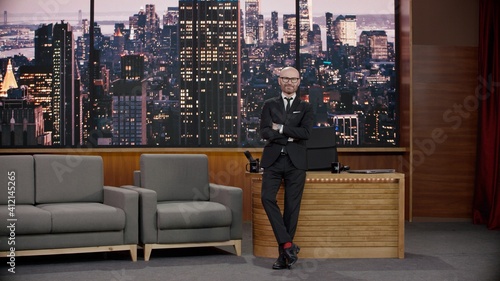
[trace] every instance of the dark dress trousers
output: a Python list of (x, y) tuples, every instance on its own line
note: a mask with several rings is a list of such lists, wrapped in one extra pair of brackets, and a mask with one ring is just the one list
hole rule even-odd
[[(285, 106), (281, 95), (265, 101), (262, 111), (260, 127), (261, 135), (267, 142), (262, 153), (261, 165), (264, 169), (262, 187), (262, 203), (268, 217), (278, 243), (281, 244), (292, 241), (296, 231), (302, 195), (304, 187), (307, 167), (307, 158), (306, 141), (309, 137), (313, 124), (313, 110), (310, 104), (301, 100), (296, 96), (289, 111), (285, 113)], [(282, 215), (276, 200), (277, 195), (282, 179), (284, 182), (285, 194), (284, 210)], [(284, 124), (282, 134), (272, 128), (272, 123)]]

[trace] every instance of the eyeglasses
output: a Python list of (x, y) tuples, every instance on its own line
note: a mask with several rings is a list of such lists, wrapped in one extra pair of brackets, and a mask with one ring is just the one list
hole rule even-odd
[(301, 78), (291, 77), (279, 77), (281, 78), (283, 82), (288, 83), (288, 82), (297, 83), (300, 79)]

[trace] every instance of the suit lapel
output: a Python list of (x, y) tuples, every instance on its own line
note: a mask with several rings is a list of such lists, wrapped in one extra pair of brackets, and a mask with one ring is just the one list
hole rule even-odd
[(298, 97), (297, 95), (293, 102), (290, 109), (290, 113), (289, 111), (290, 114), (294, 112), (299, 105), (301, 101)]

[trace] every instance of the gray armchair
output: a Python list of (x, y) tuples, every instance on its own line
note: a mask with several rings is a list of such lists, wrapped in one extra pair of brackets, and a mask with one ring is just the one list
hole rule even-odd
[(241, 255), (242, 223), (242, 192), (240, 188), (209, 183), (208, 156), (200, 154), (143, 154), (140, 158), (140, 171), (136, 171), (134, 177), (134, 186), (123, 186), (139, 192), (139, 240), (144, 249), (144, 260), (149, 260), (152, 249), (163, 248), (175, 248), (217, 246), (233, 246), (237, 256)]

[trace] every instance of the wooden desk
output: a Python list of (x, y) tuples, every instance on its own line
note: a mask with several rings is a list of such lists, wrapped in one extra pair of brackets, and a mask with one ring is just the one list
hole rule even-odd
[[(404, 258), (404, 174), (398, 173), (372, 174), (354, 174), (348, 173), (334, 174), (327, 172), (308, 172), (300, 212), (298, 227), (294, 240), (301, 248), (299, 258)], [(252, 202), (253, 252), (255, 256), (276, 258), (278, 254), (276, 241), (267, 217), (261, 203), (261, 189), (262, 181), (261, 174), (250, 174)], [(278, 194), (278, 204), (283, 211), (283, 187)]]

